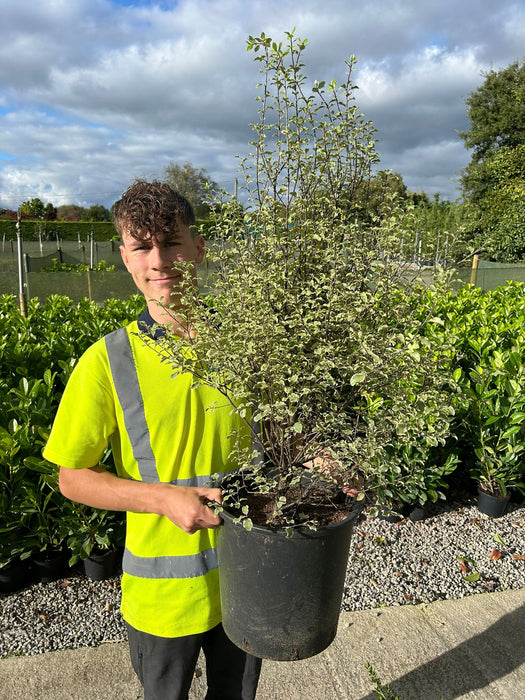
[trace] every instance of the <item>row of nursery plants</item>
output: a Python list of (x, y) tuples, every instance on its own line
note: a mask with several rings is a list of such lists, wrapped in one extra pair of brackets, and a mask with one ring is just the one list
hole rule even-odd
[[(434, 340), (439, 336), (449, 346), (448, 362), (449, 384), (439, 425), (430, 417), (412, 430), (411, 438), (385, 446), (391, 466), (388, 478), (380, 484), (366, 484), (374, 496), (374, 506), (406, 510), (446, 498), (451, 484), (470, 494), (478, 486), (493, 496), (525, 495), (525, 301), (523, 284), (515, 282), (486, 293), (471, 285), (433, 301), (431, 291), (422, 307), (414, 309), (414, 322), (422, 336)], [(56, 468), (41, 457), (61, 395), (76, 361), (92, 342), (137, 317), (145, 306), (142, 296), (133, 296), (127, 302), (109, 298), (102, 307), (85, 299), (75, 305), (67, 296), (49, 296), (43, 305), (32, 299), (25, 317), (20, 314), (15, 297), (5, 294), (0, 300), (0, 566), (67, 547), (70, 566), (90, 555), (94, 549), (116, 549), (123, 545), (124, 525), (123, 514), (100, 511), (65, 500), (58, 489)], [(383, 409), (388, 397), (369, 397), (377, 412)], [(112, 459), (109, 449), (104, 459), (111, 469)], [(400, 435), (406, 421), (399, 415)], [(412, 361), (418, 362), (416, 349)], [(414, 386), (414, 401), (419, 400)]]
[[(143, 297), (136, 295), (125, 301), (109, 298), (102, 307), (85, 299), (76, 305), (66, 296), (50, 295), (42, 305), (35, 298), (29, 302), (26, 316), (21, 316), (15, 296), (1, 295), (0, 303), (0, 568), (16, 560), (47, 559), (55, 552), (68, 552), (70, 565), (86, 557), (96, 548), (117, 548), (123, 543), (124, 523), (122, 514), (99, 511), (65, 500), (59, 492), (57, 469), (40, 455), (47, 439), (57, 407), (68, 379), (79, 357), (95, 340), (137, 317), (144, 307)], [(111, 465), (111, 454), (109, 450), (104, 459)]]
[(457, 495), (478, 496), (484, 494), (499, 501), (500, 515), (512, 495), (518, 500), (525, 496), (525, 302), (523, 282), (510, 282), (503, 286), (487, 292), (469, 284), (456, 292), (451, 291), (433, 301), (429, 291), (427, 302), (414, 311), (414, 322), (420, 324), (421, 334), (437, 345), (448, 348), (446, 363), (449, 377), (446, 399), (449, 408), (446, 430), (441, 426), (440, 436), (431, 421), (421, 426), (419, 436), (400, 449), (394, 444), (387, 449), (398, 453), (389, 474), (391, 483), (376, 489), (377, 501), (406, 513), (445, 498), (452, 484)]

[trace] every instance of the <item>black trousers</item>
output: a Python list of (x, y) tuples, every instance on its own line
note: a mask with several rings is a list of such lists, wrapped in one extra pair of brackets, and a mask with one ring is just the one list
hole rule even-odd
[(206, 700), (254, 700), (261, 668), (261, 660), (242, 651), (231, 642), (220, 624), (206, 633), (174, 638), (157, 637), (137, 630), (129, 625), (127, 627), (132, 665), (144, 689), (145, 700), (187, 700), (199, 653), (202, 648), (205, 657), (208, 689)]

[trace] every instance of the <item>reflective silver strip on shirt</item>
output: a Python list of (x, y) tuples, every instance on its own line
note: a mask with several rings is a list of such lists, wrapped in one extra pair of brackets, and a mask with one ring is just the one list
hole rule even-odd
[[(145, 412), (135, 364), (126, 328), (121, 328), (105, 336), (105, 343), (114, 385), (123, 413), (125, 426), (142, 481), (152, 483), (160, 483), (145, 416)], [(203, 576), (209, 571), (217, 568), (217, 551), (213, 548), (194, 555), (150, 557), (136, 556), (126, 547), (123, 559), (123, 571), (134, 576), (153, 579), (170, 578), (182, 579)], [(213, 480), (210, 475), (195, 476), (185, 479), (177, 479), (168, 483), (183, 486), (214, 486), (220, 483), (226, 472), (215, 475)]]
[(150, 483), (156, 483), (160, 481), (154, 456), (152, 451), (149, 432), (146, 421), (143, 401), (139, 385), (137, 373), (127, 332), (125, 328), (121, 328), (104, 337), (114, 385), (123, 411), (125, 425), (142, 481)]
[(126, 548), (124, 554), (122, 567), (125, 572), (136, 577), (156, 579), (178, 579), (191, 578), (203, 576), (218, 566), (216, 549), (212, 548), (197, 554), (180, 556), (141, 557), (134, 555)]

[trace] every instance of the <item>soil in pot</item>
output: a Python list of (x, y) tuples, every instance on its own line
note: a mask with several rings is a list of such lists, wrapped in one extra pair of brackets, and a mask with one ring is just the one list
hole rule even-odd
[(292, 530), (291, 534), (284, 529), (272, 529), (256, 525), (249, 532), (228, 513), (221, 513), (224, 522), (218, 533), (218, 552), (223, 626), (230, 639), (238, 646), (254, 656), (282, 661), (307, 658), (323, 651), (333, 640), (336, 633), (344, 585), (352, 528), (361, 508), (355, 503), (349, 515), (341, 509), (329, 517), (337, 521), (314, 530), (303, 527)]

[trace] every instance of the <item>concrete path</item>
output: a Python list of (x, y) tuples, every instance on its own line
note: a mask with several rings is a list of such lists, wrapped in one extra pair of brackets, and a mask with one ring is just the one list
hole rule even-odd
[[(456, 601), (441, 601), (426, 605), (396, 607), (341, 614), (337, 638), (326, 651), (310, 659), (294, 662), (264, 662), (257, 700), (377, 700), (366, 667), (369, 662), (384, 685), (391, 684), (392, 700), (397, 694), (401, 700), (521, 700), (525, 698), (525, 590), (475, 595)], [(129, 662), (127, 644), (105, 644), (99, 647), (0, 660), (0, 700), (137, 700), (144, 697)], [(206, 695), (202, 661), (190, 695), (191, 700), (201, 700)]]

